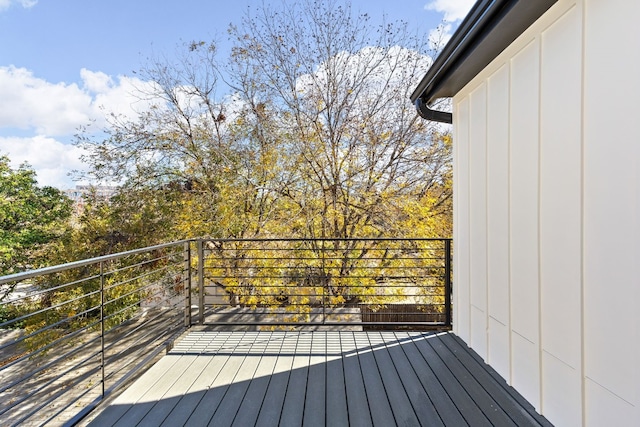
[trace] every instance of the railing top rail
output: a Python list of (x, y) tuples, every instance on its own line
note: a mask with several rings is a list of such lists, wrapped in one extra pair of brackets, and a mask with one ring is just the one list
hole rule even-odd
[(334, 241), (452, 241), (452, 238), (431, 238), (409, 237), (396, 238), (380, 237), (371, 237), (349, 238), (336, 237), (316, 238), (276, 238), (278, 237), (270, 238), (217, 238), (210, 237), (206, 238), (193, 239), (195, 241), (200, 240), (207, 241), (230, 242), (240, 242), (244, 241), (259, 242), (276, 242), (274, 241), (291, 242), (318, 241), (325, 241), (329, 242)]
[(51, 274), (67, 270), (97, 263), (134, 255), (151, 251), (184, 244), (194, 240), (182, 240), (173, 242), (156, 245), (108, 255), (81, 260), (68, 263), (17, 273), (0, 277), (0, 285), (23, 280), (43, 275)]
[(0, 285), (13, 282), (20, 281), (43, 275), (51, 274), (70, 269), (112, 260), (158, 249), (180, 245), (188, 242), (205, 241), (228, 242), (276, 242), (280, 241), (289, 242), (322, 241), (326, 242), (339, 241), (452, 241), (452, 238), (422, 238), (418, 237), (414, 238), (408, 237), (399, 238), (381, 237), (342, 238), (338, 237), (313, 238), (223, 238), (203, 237), (205, 238), (188, 239), (166, 243), (98, 257), (82, 260), (72, 262), (13, 274), (0, 277)]

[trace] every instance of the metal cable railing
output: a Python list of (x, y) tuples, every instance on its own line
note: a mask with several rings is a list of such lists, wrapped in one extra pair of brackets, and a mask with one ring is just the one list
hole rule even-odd
[(314, 327), (387, 328), (391, 327), (436, 328), (448, 327), (451, 323), (451, 239), (243, 239), (239, 240), (201, 240), (198, 245), (199, 257), (205, 260), (200, 266), (198, 287), (200, 322), (223, 327), (236, 326), (250, 326), (260, 329), (293, 329), (301, 327)]
[(189, 286), (190, 242), (176, 242), (113, 255), (105, 256), (8, 276), (0, 277), (3, 299), (0, 306), (0, 425), (45, 424), (74, 424), (94, 408), (98, 403), (163, 350), (189, 323), (184, 296)]
[(172, 344), (173, 340), (188, 327), (196, 323), (224, 329), (375, 328), (448, 328), (451, 324), (451, 239), (197, 239), (171, 243), (0, 277), (0, 425), (44, 424), (73, 425)]

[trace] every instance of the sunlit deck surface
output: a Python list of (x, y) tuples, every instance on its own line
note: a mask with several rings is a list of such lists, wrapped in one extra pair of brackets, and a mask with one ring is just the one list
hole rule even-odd
[(515, 390), (511, 388), (453, 333), (407, 332), (323, 332), (224, 332), (203, 330), (189, 333), (176, 343), (174, 348), (93, 419), (91, 426), (205, 426), (347, 426), (465, 426), (551, 426)]

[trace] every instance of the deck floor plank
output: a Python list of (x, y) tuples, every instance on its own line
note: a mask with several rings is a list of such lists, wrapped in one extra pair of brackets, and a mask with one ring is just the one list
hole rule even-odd
[[(229, 336), (222, 334), (219, 336), (214, 336), (209, 340), (204, 339), (190, 347), (188, 350), (202, 355), (202, 357), (209, 358), (210, 362), (206, 366), (199, 377), (194, 381), (167, 418), (163, 421), (162, 426), (171, 427), (185, 425), (196, 409), (217, 377), (231, 358), (231, 353), (225, 349), (225, 345)], [(216, 348), (222, 351), (216, 352)]]
[(444, 336), (439, 337), (450, 351), (458, 357), (468, 370), (485, 388), (490, 395), (494, 396), (503, 409), (513, 408), (507, 412), (517, 425), (526, 425), (541, 420), (544, 427), (553, 427), (553, 425), (545, 419), (540, 420), (533, 406), (507, 385), (505, 380), (493, 369), (487, 368), (480, 356), (473, 352), (457, 337), (453, 334), (448, 334)]
[(258, 365), (253, 378), (250, 383), (247, 392), (242, 400), (236, 416), (233, 421), (233, 426), (242, 427), (250, 426), (256, 424), (270, 381), (275, 369), (282, 343), (281, 339), (269, 336), (269, 340), (265, 344), (264, 351)]
[(387, 337), (386, 342), (392, 342), (387, 348), (389, 355), (396, 370), (399, 379), (406, 391), (407, 398), (411, 404), (416, 415), (417, 419), (434, 426), (445, 426), (437, 410), (423, 386), (410, 361), (403, 350), (403, 347), (411, 345), (411, 338), (409, 334), (405, 333), (396, 333), (395, 338), (400, 345), (394, 343), (391, 337)]
[(237, 415), (241, 405), (249, 388), (250, 383), (254, 377), (266, 347), (267, 338), (263, 334), (263, 338), (254, 333), (247, 337), (251, 345), (243, 362), (239, 367), (231, 383), (228, 387), (220, 403), (213, 416), (209, 422), (208, 426), (223, 427), (230, 426)]
[(352, 333), (345, 333), (342, 337), (341, 346), (342, 344), (343, 360), (344, 378), (348, 412), (348, 421), (350, 426), (372, 426), (371, 413), (368, 402), (363, 377), (363, 372), (360, 366), (355, 340)]
[(154, 383), (141, 388), (141, 395), (136, 404), (129, 408), (125, 416), (116, 423), (114, 427), (128, 427), (140, 423), (148, 414), (156, 412), (159, 406), (164, 406), (169, 404), (165, 396), (181, 378), (192, 363), (196, 360), (196, 356), (187, 356), (169, 355), (163, 359), (168, 360), (173, 362), (166, 367), (163, 372)]
[(326, 371), (325, 367), (326, 359), (326, 337), (324, 333), (315, 333), (312, 338), (310, 359), (309, 360), (308, 383), (304, 407), (303, 427), (320, 427), (325, 426), (326, 420), (325, 416), (326, 410)]
[(302, 421), (304, 416), (304, 405), (306, 397), (307, 384), (311, 346), (311, 334), (299, 334), (293, 359), (292, 366), (281, 416), (279, 425), (284, 426), (298, 427), (302, 425)]
[(457, 407), (454, 402), (450, 397), (431, 367), (423, 357), (418, 348), (416, 341), (421, 341), (429, 338), (423, 335), (413, 335), (411, 338), (411, 345), (408, 343), (401, 347), (410, 361), (417, 378), (426, 392), (430, 400), (437, 411), (440, 418), (446, 426), (463, 426), (467, 424), (464, 418)]
[(293, 353), (295, 350), (295, 341), (292, 345), (293, 334), (284, 333), (280, 335), (280, 352), (277, 357), (273, 375), (270, 379), (262, 405), (257, 420), (256, 426), (273, 426), (278, 425), (281, 416), (293, 361)]
[(431, 346), (428, 342), (435, 338), (430, 338), (427, 340), (419, 340), (415, 341), (418, 349), (435, 374), (439, 382), (443, 387), (448, 397), (455, 405), (458, 410), (462, 415), (468, 425), (490, 425), (489, 421), (474, 401), (471, 396), (450, 370), (447, 364), (441, 359), (439, 355)]
[(165, 395), (139, 423), (141, 425), (152, 425), (156, 426), (161, 425), (164, 421), (175, 409), (185, 394), (187, 394), (189, 388), (202, 374), (210, 362), (210, 358), (201, 357), (192, 355), (195, 359), (185, 371), (183, 375)]
[(379, 333), (379, 341), (375, 345), (374, 355), (378, 366), (381, 367), (380, 372), (385, 388), (397, 425), (421, 425), (408, 398), (407, 393), (399, 377), (390, 355), (388, 345), (398, 345), (397, 341), (393, 333)]
[(494, 398), (486, 390), (468, 371), (456, 356), (445, 346), (440, 337), (437, 337), (428, 341), (431, 346), (439, 355), (462, 386), (469, 394), (474, 402), (487, 418), (491, 425), (508, 426), (517, 427), (513, 421), (496, 402)]
[(210, 420), (216, 412), (226, 393), (233, 383), (240, 369), (248, 355), (243, 351), (247, 346), (245, 335), (238, 334), (238, 337), (231, 336), (224, 346), (235, 343), (237, 344), (231, 349), (225, 350), (230, 352), (230, 356), (215, 378), (213, 382), (203, 396), (186, 423), (191, 427), (207, 426)]
[(160, 379), (163, 373), (168, 371), (177, 361), (175, 357), (164, 357), (150, 368), (145, 375), (144, 375), (121, 394), (118, 399), (118, 405), (112, 406), (109, 411), (105, 411), (100, 414), (98, 422), (105, 425), (115, 426), (129, 411), (133, 410), (137, 411), (144, 410), (148, 411), (154, 403), (143, 404), (139, 403), (140, 397), (155, 386), (156, 382)]
[(92, 427), (110, 427), (118, 425), (164, 426), (303, 426), (315, 427), (344, 425), (379, 426), (410, 425), (421, 426), (479, 426), (490, 425), (551, 427), (550, 423), (535, 412), (531, 406), (458, 338), (451, 333), (331, 331), (297, 332), (230, 332), (205, 330), (191, 332), (180, 340), (171, 351), (137, 380), (88, 424)]
[(326, 367), (326, 426), (333, 426), (346, 425), (348, 422), (348, 412), (347, 401), (344, 378), (344, 372), (342, 352), (342, 347), (340, 341), (340, 334), (337, 332), (326, 332), (326, 339), (327, 358)]
[(372, 419), (373, 425), (382, 427), (391, 425), (395, 425), (395, 420), (380, 373), (380, 368), (377, 364), (371, 348), (375, 340), (371, 340), (369, 335), (356, 334), (356, 341), (362, 374)]

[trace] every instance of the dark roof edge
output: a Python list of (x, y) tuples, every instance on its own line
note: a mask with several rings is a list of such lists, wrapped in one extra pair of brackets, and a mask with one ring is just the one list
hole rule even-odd
[(558, 0), (478, 0), (467, 15), (412, 94), (411, 101), (415, 104), (419, 98), (423, 104), (432, 105), (437, 98), (452, 97), (470, 81)]

